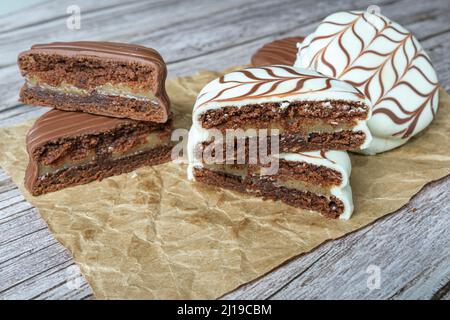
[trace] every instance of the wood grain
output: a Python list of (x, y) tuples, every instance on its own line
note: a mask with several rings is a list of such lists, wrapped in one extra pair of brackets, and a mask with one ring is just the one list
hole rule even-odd
[[(279, 37), (309, 34), (326, 15), (339, 10), (366, 9), (368, 1), (350, 0), (339, 1), (239, 0), (218, 1), (196, 0), (179, 2), (175, 0), (129, 1), (110, 0), (84, 1), (65, 0), (61, 1), (44, 1), (9, 14), (0, 16), (0, 38), (2, 59), (0, 63), (0, 126), (11, 125), (41, 115), (47, 109), (18, 104), (17, 99), (22, 80), (15, 64), (17, 53), (39, 42), (98, 39), (139, 43), (157, 48), (168, 62), (169, 77), (191, 74), (200, 69), (221, 70), (230, 66), (248, 63), (253, 52), (265, 43)], [(450, 179), (446, 178), (428, 186), (405, 208), (365, 228), (343, 238), (329, 242), (312, 251), (293, 260), (254, 282), (225, 295), (225, 299), (241, 298), (246, 299), (371, 298), (380, 299), (389, 298), (450, 299), (449, 209)], [(26, 201), (6, 174), (0, 171), (0, 299), (91, 299), (92, 292), (87, 283), (76, 272), (76, 268), (69, 252), (56, 242), (34, 208)], [(426, 1), (392, 0), (370, 2), (380, 6), (382, 12), (414, 32), (430, 55), (444, 89), (450, 89), (450, 26), (450, 8), (447, 0)], [(66, 29), (66, 6), (75, 3), (80, 6), (82, 15), (80, 31)], [(382, 279), (380, 289), (367, 290), (367, 265), (379, 265)]]

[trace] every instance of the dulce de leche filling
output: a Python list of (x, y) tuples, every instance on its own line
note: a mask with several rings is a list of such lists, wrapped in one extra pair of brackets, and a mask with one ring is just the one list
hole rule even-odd
[(147, 152), (157, 147), (170, 144), (170, 131), (156, 131), (149, 133), (140, 135), (137, 137), (132, 137), (108, 145), (96, 144), (94, 142), (92, 147), (84, 148), (82, 154), (70, 151), (70, 147), (65, 150), (63, 145), (59, 156), (51, 156), (43, 157), (38, 163), (38, 176), (41, 177), (73, 167), (78, 167), (101, 161), (112, 161), (117, 160)]
[(124, 83), (110, 83), (110, 82), (87, 89), (80, 88), (72, 84), (62, 81), (59, 85), (55, 86), (47, 84), (34, 77), (27, 77), (26, 82), (29, 87), (38, 87), (42, 89), (65, 94), (87, 96), (95, 91), (99, 94), (110, 96), (118, 96), (126, 98), (149, 101), (157, 103), (155, 94), (150, 90), (138, 87), (134, 87)]
[(291, 134), (308, 135), (314, 133), (330, 133), (346, 131), (351, 131), (358, 124), (356, 120), (351, 120), (339, 122), (335, 120), (326, 121), (322, 119), (296, 118), (290, 119), (282, 119), (272, 122), (265, 122), (261, 121), (255, 123), (251, 122), (247, 123), (239, 124), (222, 125), (213, 129), (219, 129), (223, 134), (227, 133), (227, 130), (236, 130), (237, 133), (243, 136), (258, 137), (262, 132), (266, 133), (265, 131), (261, 131), (261, 129), (267, 129), (267, 134), (271, 135), (280, 134), (280, 135), (287, 134)]
[(280, 133), (289, 132), (309, 133), (314, 132), (332, 132), (351, 129), (358, 124), (358, 120), (366, 120), (369, 111), (368, 106), (363, 103), (358, 102), (335, 100), (328, 101), (300, 101), (286, 102), (288, 106), (283, 106), (283, 103), (272, 103), (252, 104), (240, 107), (226, 107), (208, 110), (201, 114), (199, 119), (203, 128), (209, 129), (213, 128), (221, 130), (228, 129), (254, 129), (265, 128), (278, 129)]
[[(315, 171), (310, 169), (306, 171), (302, 172), (294, 170), (293, 175), (291, 171), (286, 172), (283, 162), (281, 162), (279, 171), (272, 175), (263, 176), (265, 179), (269, 179), (275, 185), (297, 190), (305, 192), (309, 192), (329, 197), (331, 194), (331, 188), (334, 186), (339, 186), (341, 181), (341, 174), (334, 170), (327, 168), (315, 166)], [(214, 172), (219, 172), (234, 176), (239, 177), (242, 182), (261, 178), (261, 168), (256, 165), (252, 165), (244, 164), (240, 165), (230, 164), (204, 164), (203, 167)], [(329, 173), (329, 179), (327, 179), (326, 173)]]

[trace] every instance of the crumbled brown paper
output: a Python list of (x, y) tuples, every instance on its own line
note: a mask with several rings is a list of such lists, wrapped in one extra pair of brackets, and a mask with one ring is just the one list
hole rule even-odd
[[(27, 158), (24, 141), (31, 122), (0, 130), (0, 165), (20, 187), (29, 201), (37, 208), (57, 239), (70, 250), (98, 299), (168, 299), (215, 298), (269, 271), (295, 255), (311, 250), (326, 240), (339, 237), (401, 207), (427, 183), (450, 174), (450, 96), (441, 89), (440, 109), (434, 122), (426, 131), (401, 148), (376, 156), (352, 155), (353, 170), (351, 180), (355, 204), (355, 214), (350, 221), (335, 221), (324, 219), (318, 214), (293, 208), (288, 206), (186, 181), (186, 166), (172, 163), (140, 169), (131, 173), (33, 198), (24, 190), (23, 181)], [(198, 91), (219, 73), (202, 72), (196, 76), (179, 78), (169, 81), (167, 86), (179, 124), (186, 126), (190, 124), (190, 112)]]

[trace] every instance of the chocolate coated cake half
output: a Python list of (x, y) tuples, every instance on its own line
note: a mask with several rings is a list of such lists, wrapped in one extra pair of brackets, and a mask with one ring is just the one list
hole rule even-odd
[(156, 50), (138, 45), (106, 42), (79, 41), (81, 42), (59, 42), (33, 45), (31, 49), (21, 53), (18, 57), (18, 63), (21, 73), (25, 78), (26, 82), (21, 90), (20, 97), (21, 102), (33, 105), (47, 106), (66, 111), (79, 111), (108, 116), (163, 123), (167, 121), (169, 114), (169, 99), (165, 91), (166, 67), (164, 60)]
[[(348, 83), (331, 78), (311, 70), (282, 65), (271, 66), (255, 67), (234, 71), (212, 81), (203, 88), (198, 97), (193, 110), (193, 125), (203, 137), (207, 136), (210, 129), (217, 129), (224, 133), (229, 129), (254, 130), (265, 129), (279, 136), (280, 152), (301, 152), (321, 150), (355, 150), (364, 149), (371, 142), (371, 135), (366, 123), (370, 116), (371, 105), (362, 93)], [(247, 137), (255, 136), (253, 130)]]
[(277, 64), (293, 66), (295, 62), (297, 54), (297, 45), (303, 41), (305, 37), (298, 36), (294, 37), (289, 37), (276, 40), (272, 42), (266, 44), (259, 49), (253, 54), (251, 58), (251, 62), (252, 66), (279, 65)]
[(170, 140), (172, 128), (171, 119), (164, 124), (151, 122), (107, 117), (78, 112), (69, 112), (53, 109), (40, 117), (29, 131), (27, 137), (27, 150), (30, 157), (25, 176), (25, 185), (29, 192), (35, 196), (73, 186), (132, 171), (140, 166), (161, 164), (170, 160), (172, 145)]

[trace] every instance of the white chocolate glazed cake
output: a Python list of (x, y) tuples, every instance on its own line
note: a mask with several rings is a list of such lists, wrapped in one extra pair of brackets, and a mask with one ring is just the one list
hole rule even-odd
[(323, 74), (346, 81), (361, 90), (372, 103), (372, 116), (368, 123), (373, 139), (371, 145), (362, 152), (369, 154), (374, 154), (392, 149), (405, 143), (413, 136), (420, 132), (431, 123), (438, 108), (438, 82), (436, 73), (428, 56), (416, 38), (406, 29), (382, 15), (355, 11), (353, 12), (341, 12), (333, 14), (324, 19), (317, 29), (300, 44), (295, 66), (313, 69)]
[(371, 135), (366, 123), (370, 115), (370, 103), (361, 92), (348, 83), (325, 76), (311, 70), (281, 65), (249, 68), (232, 72), (214, 80), (205, 86), (198, 96), (193, 112), (193, 125), (204, 135), (210, 128), (224, 131), (228, 129), (277, 129), (280, 137), (280, 147), (283, 152), (301, 152), (319, 150), (351, 150), (367, 148), (371, 140)]
[(260, 165), (248, 164), (212, 163), (205, 163), (198, 148), (204, 142), (205, 136), (200, 133), (196, 127), (192, 126), (189, 133), (188, 148), (189, 165), (188, 170), (188, 178), (205, 184), (220, 187), (247, 194), (261, 197), (265, 199), (278, 200), (295, 207), (316, 211), (329, 218), (349, 219), (353, 212), (353, 205), (351, 188), (349, 184), (349, 179), (351, 172), (351, 161), (346, 151), (317, 151), (297, 153), (281, 153), (274, 156), (278, 162), (279, 167), (276, 173), (269, 175), (262, 174)]

